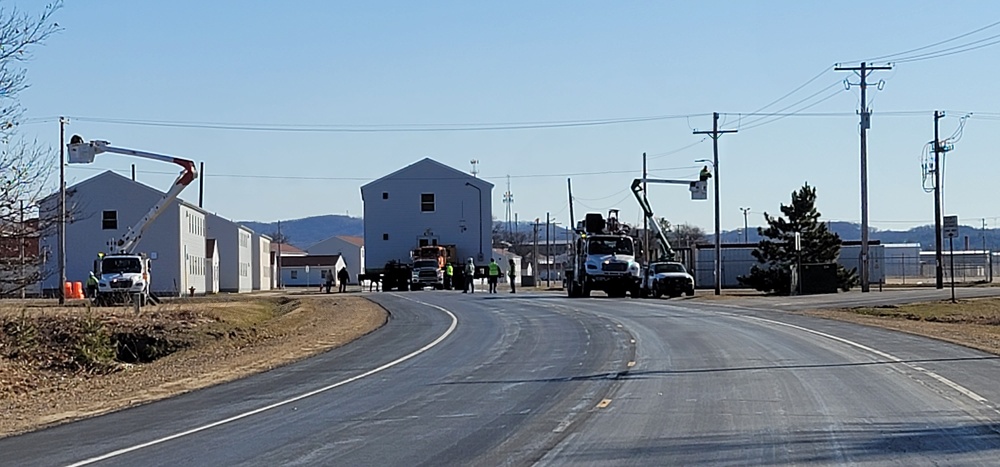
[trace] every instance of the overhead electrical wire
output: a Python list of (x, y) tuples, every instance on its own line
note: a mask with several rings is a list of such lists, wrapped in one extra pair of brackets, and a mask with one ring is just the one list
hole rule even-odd
[[(863, 61), (868, 62), (889, 60), (899, 56), (905, 55), (925, 50), (957, 40), (1000, 25), (1000, 21), (998, 21), (974, 30), (944, 40), (920, 47), (904, 51), (886, 55), (874, 57), (862, 60), (855, 60), (849, 61), (850, 63)], [(895, 61), (898, 63), (898, 60), (892, 60)]]
[(668, 115), (604, 119), (537, 122), (425, 124), (410, 123), (359, 125), (346, 124), (342, 125), (280, 124), (266, 123), (197, 122), (142, 120), (93, 117), (69, 117), (74, 120), (83, 122), (128, 125), (181, 128), (248, 131), (340, 133), (425, 132), (468, 131), (486, 131), (542, 129), (584, 127), (658, 121), (708, 115), (710, 114), (691, 114), (687, 115)]
[[(253, 174), (237, 174), (215, 173), (210, 172), (203, 175), (207, 178), (220, 178), (255, 179), (317, 181), (369, 181), (378, 177), (342, 177), (308, 176), (269, 175)], [(621, 170), (619, 171), (581, 172), (569, 173), (535, 174), (509, 175), (510, 178), (538, 178), (561, 177), (602, 175), (613, 174), (630, 174), (639, 175), (636, 170)], [(410, 177), (399, 179), (403, 180), (450, 180), (458, 177)], [(66, 168), (71, 169), (89, 171), (104, 171), (112, 169), (73, 165)], [(678, 167), (669, 167), (653, 168), (649, 170), (665, 171), (690, 170), (693, 166), (680, 166)], [(155, 175), (176, 175), (176, 172), (140, 170), (136, 173)], [(507, 175), (500, 176), (481, 176), (486, 179), (492, 178), (497, 179), (507, 177)]]

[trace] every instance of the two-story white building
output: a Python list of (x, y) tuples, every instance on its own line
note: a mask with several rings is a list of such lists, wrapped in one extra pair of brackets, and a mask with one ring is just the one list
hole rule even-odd
[(348, 270), (352, 281), (357, 281), (358, 275), (364, 272), (365, 250), (363, 237), (349, 236), (333, 236), (317, 243), (307, 248), (307, 251), (310, 256), (317, 255), (337, 255), (341, 256)]
[(234, 292), (238, 293), (249, 292), (253, 289), (253, 231), (244, 226), (214, 214), (205, 214), (208, 237), (216, 239), (219, 257), (219, 291), (224, 292)]
[(270, 290), (273, 288), (272, 279), (272, 268), (270, 260), (270, 251), (271, 237), (254, 232), (252, 238), (252, 290)]
[(411, 250), (421, 245), (455, 245), (461, 262), (470, 257), (481, 267), (489, 262), (492, 244), (492, 194), (493, 184), (428, 158), (425, 158), (361, 187), (364, 210), (364, 242), (365, 250), (364, 267), (369, 270), (383, 268), (386, 262), (393, 260), (409, 263)]
[[(131, 228), (163, 197), (164, 193), (111, 171), (107, 171), (67, 188), (66, 262), (67, 280), (85, 282), (99, 253), (109, 253), (108, 240), (120, 238)], [(165, 207), (160, 216), (146, 229), (133, 252), (145, 254), (152, 259), (150, 292), (159, 296), (178, 296), (194, 286), (197, 292), (206, 290), (206, 243), (205, 214), (200, 209), (181, 200), (176, 200)], [(42, 248), (52, 253), (45, 257), (45, 277), (41, 287), (50, 293), (57, 293), (60, 288), (58, 271), (58, 236), (55, 228), (46, 230), (42, 239)], [(41, 204), (41, 212), (58, 212), (58, 192), (44, 199)]]

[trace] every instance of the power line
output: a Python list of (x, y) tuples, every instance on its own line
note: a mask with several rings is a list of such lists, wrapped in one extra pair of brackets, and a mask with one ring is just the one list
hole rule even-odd
[[(943, 57), (967, 52), (991, 46), (1000, 43), (1000, 34), (992, 36), (976, 41), (938, 51), (901, 58), (894, 61), (896, 63), (905, 63), (925, 60)], [(974, 44), (981, 44), (974, 47), (969, 47)], [(992, 41), (983, 44), (984, 41)]]
[(297, 124), (252, 123), (201, 122), (193, 121), (166, 121), (106, 118), (98, 117), (70, 117), (78, 121), (95, 123), (142, 126), (243, 131), (338, 133), (426, 132), (465, 131), (488, 131), (563, 128), (598, 126), (657, 121), (703, 116), (708, 114), (690, 114), (688, 115), (667, 115), (588, 120), (532, 122), (484, 123), (459, 123), (431, 124), (404, 123), (377, 125), (319, 125)]
[[(324, 181), (368, 181), (377, 179), (379, 177), (343, 177), (309, 176), (272, 175), (250, 174), (239, 174), (209, 173), (202, 175), (208, 178), (231, 178), (277, 180)], [(572, 173), (534, 174), (510, 175), (510, 178), (542, 178), (576, 176), (591, 176), (613, 174), (635, 174), (635, 170), (623, 170), (619, 171), (580, 172)], [(430, 180), (434, 181), (460, 179), (465, 177), (457, 175), (453, 177), (412, 177), (400, 178), (400, 180)], [(110, 169), (86, 166), (68, 166), (68, 169), (90, 171), (106, 171)], [(696, 166), (660, 167), (651, 170), (668, 171), (689, 170)], [(140, 170), (136, 173), (155, 175), (176, 175), (177, 172)], [(500, 178), (505, 176), (485, 176), (481, 178)]]
[[(958, 35), (948, 39), (924, 46), (904, 51), (886, 55), (859, 60), (850, 60), (845, 62), (859, 62), (863, 61), (868, 62), (882, 61), (896, 57), (906, 55), (928, 49), (954, 41), (1000, 25), (1000, 21), (998, 21), (972, 31)], [(896, 59), (897, 64), (901, 62)]]

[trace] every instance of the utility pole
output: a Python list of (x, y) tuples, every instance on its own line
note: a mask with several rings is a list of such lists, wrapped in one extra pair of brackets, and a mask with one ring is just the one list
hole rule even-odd
[(722, 281), (721, 272), (721, 237), (720, 214), (720, 190), (718, 138), (722, 135), (728, 133), (735, 133), (739, 130), (719, 130), (718, 126), (719, 118), (719, 112), (713, 112), (713, 131), (699, 131), (695, 130), (693, 134), (701, 134), (710, 136), (713, 140), (713, 166), (715, 182), (714, 185), (715, 237), (714, 256), (715, 295), (721, 295), (721, 285)]
[(939, 120), (944, 117), (944, 111), (934, 111), (934, 139), (932, 143), (934, 152), (934, 189), (933, 193), (934, 199), (935, 233), (935, 259), (936, 289), (943, 289), (944, 285), (943, 279), (942, 222), (941, 190), (940, 189), (941, 179), (939, 167), (942, 148), (939, 137)]
[[(866, 293), (870, 291), (869, 250), (868, 240), (869, 235), (868, 216), (868, 198), (867, 187), (868, 183), (867, 164), (867, 131), (870, 127), (870, 111), (867, 104), (867, 78), (870, 73), (881, 70), (890, 70), (892, 66), (872, 66), (863, 61), (859, 67), (844, 67), (836, 66), (834, 71), (853, 71), (859, 76), (860, 80), (859, 84), (861, 92), (860, 105), (861, 105), (860, 116), (861, 200), (861, 284), (862, 292)], [(848, 86), (855, 85), (847, 81)], [(881, 88), (882, 82), (877, 86)]]
[(59, 200), (58, 227), (58, 234), (59, 252), (58, 256), (59, 282), (58, 286), (59, 294), (59, 304), (64, 305), (66, 300), (65, 285), (67, 280), (66, 271), (66, 204), (65, 159), (65, 126), (68, 122), (68, 119), (64, 117), (59, 117), (60, 133), (60, 177)]
[(752, 208), (749, 207), (740, 207), (740, 209), (743, 214), (744, 220), (744, 243), (748, 243), (748, 214)]
[[(643, 216), (643, 265), (649, 265), (649, 255), (648, 251), (649, 239), (648, 229), (649, 229), (647, 217)], [(647, 156), (644, 151), (642, 161), (643, 168), (642, 171), (642, 175), (643, 183), (642, 181), (643, 197), (646, 204), (648, 207), (648, 199), (646, 198), (647, 188), (647, 184), (645, 181), (648, 176), (647, 167)]]
[(507, 190), (504, 194), (503, 201), (506, 206), (506, 219), (508, 236), (511, 236), (512, 232), (511, 226), (512, 212), (512, 206), (514, 201), (514, 197), (511, 191), (510, 181), (510, 177), (511, 176), (507, 175)]
[[(574, 213), (574, 207), (572, 191), (571, 180), (570, 178), (567, 178), (567, 182), (569, 202), (569, 214), (570, 218), (569, 229), (575, 232), (576, 224)], [(575, 255), (575, 242), (569, 247), (571, 252)], [(569, 234), (567, 231), (567, 238), (569, 238)]]
[(278, 289), (282, 289), (281, 261), (281, 257), (282, 251), (281, 252), (282, 242), (284, 241), (283, 237), (281, 233), (281, 222), (279, 219), (277, 222), (277, 236), (278, 242), (276, 262), (277, 270), (277, 278), (276, 283)]
[(204, 166), (204, 161), (200, 162), (199, 175), (199, 190), (198, 207), (203, 209), (204, 193), (204, 181), (205, 177)]
[(19, 200), (20, 205), (19, 220), (19, 229), (20, 233), (19, 238), (19, 278), (21, 283), (20, 292), (20, 298), (25, 299), (27, 283), (25, 273), (25, 238), (29, 232), (26, 227), (24, 218), (25, 214), (24, 199)]
[(546, 288), (550, 288), (551, 260), (551, 251), (550, 234), (549, 236), (550, 228), (550, 215), (548, 211), (546, 214), (546, 225), (545, 236), (546, 246), (545, 250), (546, 258)]
[[(538, 267), (538, 232), (540, 224), (540, 219), (536, 217), (533, 227), (533, 258), (532, 260), (533, 264), (533, 268), (532, 272), (533, 278), (537, 278), (539, 274)], [(539, 283), (536, 279), (535, 286), (538, 286)]]

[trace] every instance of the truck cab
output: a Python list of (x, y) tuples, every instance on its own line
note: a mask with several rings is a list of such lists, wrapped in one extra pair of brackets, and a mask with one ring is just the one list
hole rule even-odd
[(658, 298), (664, 295), (673, 298), (683, 295), (694, 296), (694, 280), (682, 263), (670, 261), (654, 261), (643, 271), (642, 288), (642, 296)]
[(99, 306), (105, 306), (120, 303), (127, 303), (134, 298), (138, 298), (140, 306), (144, 306), (150, 299), (151, 260), (144, 255), (130, 254), (115, 254), (104, 256), (95, 261), (95, 274), (98, 279), (98, 290), (94, 301)]

